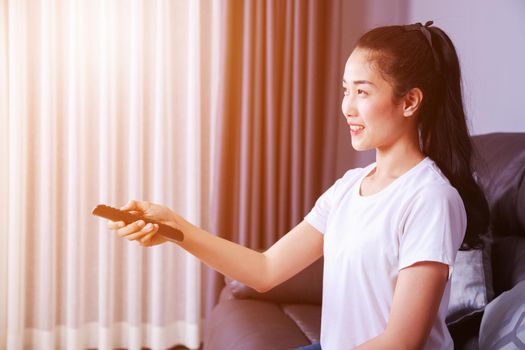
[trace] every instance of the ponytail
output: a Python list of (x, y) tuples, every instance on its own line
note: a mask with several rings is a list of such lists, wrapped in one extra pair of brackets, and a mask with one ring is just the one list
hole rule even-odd
[(461, 86), (461, 75), (459, 61), (454, 45), (444, 31), (436, 27), (429, 27), (430, 21), (424, 27), (420, 24), (405, 26), (393, 26), (376, 28), (362, 36), (358, 42), (357, 47), (369, 50), (371, 59), (376, 63), (378, 68), (383, 75), (393, 85), (395, 98), (401, 98), (412, 88), (417, 87), (422, 90), (424, 97), (418, 114), (421, 146), (423, 153), (434, 161), (458, 192), (463, 200), (467, 216), (467, 227), (462, 249), (482, 248), (483, 244), (481, 236), (487, 233), (489, 222), (489, 210), (487, 201), (481, 189), (472, 176), (471, 163), (473, 148), (469, 134), (463, 104)]
[(471, 167), (473, 149), (467, 126), (462, 97), (461, 84), (461, 75), (459, 61), (455, 48), (449, 37), (441, 29), (433, 27), (431, 31), (440, 69), (437, 84), (441, 89), (442, 93), (438, 95), (434, 104), (434, 115), (427, 109), (420, 120), (421, 141), (423, 148), (423, 153), (429, 156), (435, 162), (459, 193), (464, 203), (467, 215), (467, 231), (462, 249), (475, 248), (480, 248), (483, 244), (479, 236), (486, 233), (489, 223), (489, 210), (487, 201), (481, 189), (474, 179)]

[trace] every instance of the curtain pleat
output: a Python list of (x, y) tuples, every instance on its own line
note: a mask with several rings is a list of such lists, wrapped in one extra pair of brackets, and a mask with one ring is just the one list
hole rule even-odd
[[(221, 67), (222, 74), (217, 123), (218, 136), (214, 147), (216, 156), (214, 169), (210, 224), (212, 232), (251, 248), (261, 250), (266, 249), (299, 222), (313, 205), (316, 199), (335, 179), (335, 164), (336, 130), (340, 96), (333, 87), (340, 87), (340, 67), (339, 41), (341, 1), (273, 1), (263, 2), (225, 2), (224, 51), (226, 55)], [(208, 277), (207, 313), (213, 308), (222, 285), (222, 277), (210, 270)]]
[[(19, 0), (0, 2), (0, 154), (3, 164), (0, 171), (0, 348), (15, 349), (143, 348), (164, 349), (179, 344), (198, 349), (202, 334), (201, 263), (171, 243), (147, 249), (120, 238), (106, 228), (107, 221), (91, 216), (91, 210), (99, 203), (120, 207), (130, 199), (148, 200), (166, 205), (197, 225), (206, 227), (208, 221), (211, 161), (210, 122), (214, 117), (218, 83), (217, 64), (209, 56), (219, 56), (217, 42), (220, 37), (220, 8), (209, 0), (152, 1)], [(203, 22), (213, 19), (213, 26)]]
[[(284, 49), (284, 55), (282, 76), (279, 80), (281, 87), (280, 96), (282, 96), (280, 112), (281, 118), (275, 118), (280, 120), (280, 129), (278, 129), (280, 136), (277, 149), (280, 159), (277, 169), (278, 175), (278, 201), (279, 211), (275, 213), (279, 225), (276, 232), (285, 232), (290, 227), (289, 220), (292, 212), (291, 205), (293, 198), (289, 191), (293, 180), (291, 175), (292, 153), (292, 143), (290, 142), (292, 131), (292, 105), (293, 91), (292, 87), (293, 79), (293, 63), (292, 59), (293, 55), (294, 25), (295, 21), (294, 12), (294, 1), (286, 1), (285, 16), (288, 20), (283, 22), (284, 31), (284, 41), (282, 45)], [(278, 41), (277, 37), (273, 40)]]
[[(8, 155), (9, 139), (9, 124), (7, 119), (9, 108), (8, 84), (9, 80), (7, 64), (8, 60), (8, 21), (0, 21), (0, 78), (0, 108), (0, 145), (0, 160), (4, 163), (0, 167), (0, 197), (9, 200), (8, 180), (9, 172), (9, 159)], [(0, 344), (5, 344), (7, 337), (7, 312), (0, 312)], [(7, 310), (7, 288), (0, 287), (0, 310)], [(8, 278), (8, 273), (7, 264), (0, 262), (0, 281), (7, 282)], [(2, 205), (0, 212), (0, 223), (7, 224), (8, 220), (8, 210)], [(6, 2), (0, 2), (0, 18), (8, 18), (8, 11)], [(4, 262), (8, 254), (8, 244), (0, 244), (0, 257), (4, 257), (0, 261)], [(7, 227), (4, 225), (4, 229), (0, 230), (0, 240), (7, 243)]]

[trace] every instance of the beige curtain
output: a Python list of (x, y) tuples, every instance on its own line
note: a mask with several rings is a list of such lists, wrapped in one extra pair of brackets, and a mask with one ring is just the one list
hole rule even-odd
[(180, 343), (195, 349), (201, 341), (201, 302), (200, 263), (172, 244), (147, 249), (118, 238), (106, 229), (106, 222), (90, 215), (92, 208), (99, 202), (121, 207), (129, 198), (145, 199), (166, 204), (197, 225), (207, 226), (210, 171), (210, 123), (216, 109), (217, 67), (211, 57), (217, 56), (219, 31), (217, 2), (201, 0), (112, 1), (102, 0), (1, 0), (0, 5), (0, 229), (0, 348), (15, 349), (149, 348), (164, 349)]

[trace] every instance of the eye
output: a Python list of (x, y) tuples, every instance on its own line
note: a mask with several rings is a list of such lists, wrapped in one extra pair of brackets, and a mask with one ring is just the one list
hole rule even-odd
[(361, 89), (357, 89), (357, 94), (360, 95), (364, 94), (364, 95), (368, 94), (363, 90)]

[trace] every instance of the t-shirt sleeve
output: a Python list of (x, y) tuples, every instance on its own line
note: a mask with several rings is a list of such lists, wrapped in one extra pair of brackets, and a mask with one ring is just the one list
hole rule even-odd
[(308, 214), (304, 217), (305, 221), (306, 221), (319, 231), (324, 234), (325, 232), (329, 214), (333, 205), (336, 189), (338, 184), (341, 180), (337, 180), (335, 183), (318, 198), (314, 206)]
[(319, 231), (324, 234), (326, 230), (330, 214), (331, 211), (337, 206), (341, 196), (344, 195), (345, 190), (349, 188), (362, 173), (362, 171), (367, 169), (359, 168), (355, 168), (349, 170), (340, 178), (318, 198), (314, 206), (308, 214), (303, 218)]
[(414, 199), (407, 211), (400, 239), (399, 256), (399, 270), (422, 261), (432, 261), (439, 262), (449, 265), (449, 279), (451, 276), (456, 255), (462, 243), (466, 229), (466, 214), (462, 199), (455, 188), (447, 184), (442, 184), (423, 189)]

